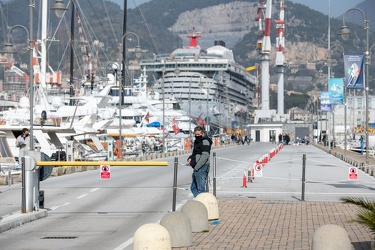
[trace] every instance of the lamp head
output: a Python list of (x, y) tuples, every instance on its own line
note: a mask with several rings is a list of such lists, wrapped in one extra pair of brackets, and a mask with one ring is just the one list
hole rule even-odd
[(1, 53), (8, 54), (16, 54), (17, 52), (14, 48), (12, 43), (6, 43), (4, 44), (4, 48), (1, 52)]
[(140, 46), (141, 45), (137, 45), (134, 51), (137, 58), (140, 58), (143, 52)]
[(63, 0), (56, 0), (56, 2), (51, 8), (51, 10), (54, 10), (57, 17), (60, 18), (62, 17), (64, 13), (67, 9), (64, 3), (63, 4)]
[(346, 41), (347, 40), (349, 39), (349, 34), (350, 36), (351, 32), (348, 28), (347, 26), (343, 25), (341, 28), (341, 30), (339, 34), (342, 38), (342, 39)]

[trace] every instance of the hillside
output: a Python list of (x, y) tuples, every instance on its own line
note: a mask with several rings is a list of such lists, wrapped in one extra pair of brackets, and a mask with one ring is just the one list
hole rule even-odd
[[(174, 49), (189, 44), (184, 36), (194, 28), (202, 33), (202, 37), (199, 42), (202, 48), (212, 46), (214, 40), (224, 40), (229, 48), (233, 49), (237, 61), (245, 66), (253, 65), (259, 60), (259, 56), (254, 48), (257, 38), (258, 27), (255, 22), (258, 1), (252, 0), (231, 1), (227, 0), (191, 0), (187, 1), (153, 0), (141, 5), (140, 8), (128, 10), (128, 32), (134, 32), (139, 36), (141, 46), (149, 50), (149, 54), (144, 56), (152, 56), (152, 53), (169, 53)], [(285, 17), (286, 21), (286, 54), (287, 64), (298, 65), (301, 71), (311, 76), (316, 75), (316, 71), (307, 69), (307, 65), (317, 62), (317, 69), (322, 65), (322, 61), (328, 57), (327, 49), (328, 39), (328, 17), (303, 5), (287, 1)], [(104, 44), (99, 52), (99, 68), (104, 69), (109, 62), (121, 61), (121, 41), (123, 12), (115, 3), (107, 1), (76, 0), (77, 4), (83, 12), (88, 22), (86, 38), (90, 44), (93, 39), (97, 39)], [(55, 38), (60, 41), (51, 44), (49, 52), (50, 63), (56, 68), (66, 70), (69, 61), (68, 56), (65, 52), (69, 39), (68, 35), (70, 15), (69, 10)], [(345, 48), (345, 52), (358, 52), (365, 50), (363, 25), (349, 25), (352, 32), (352, 40), (344, 42), (337, 35), (343, 22), (339, 19), (331, 19), (331, 44), (340, 44)], [(0, 30), (5, 38), (7, 31), (3, 27), (19, 24), (28, 27), (28, 5), (22, 0), (15, 0), (7, 4), (2, 5), (4, 16)], [(342, 58), (342, 52), (337, 46), (331, 55), (339, 61), (338, 66), (333, 69), (337, 76), (343, 76)], [(12, 32), (13, 39), (24, 47), (24, 36), (21, 32)], [(39, 1), (36, 1), (34, 20), (38, 20)], [(58, 20), (52, 13), (50, 24), (56, 27)], [(75, 35), (76, 48), (80, 47), (77, 25)], [(28, 63), (27, 54), (25, 53), (17, 60)], [(80, 65), (80, 51), (77, 49), (76, 60), (76, 65)], [(274, 43), (275, 29), (274, 24), (271, 33), (272, 42)], [(277, 16), (277, 6), (273, 8), (273, 21)], [(134, 39), (128, 43), (129, 48), (135, 46)], [(76, 68), (77, 75), (82, 74), (82, 69)], [(374, 34), (371, 32), (370, 41), (374, 41)], [(38, 30), (38, 21), (35, 21), (35, 30)], [(375, 4), (371, 0), (364, 3)], [(55, 32), (55, 28), (51, 29), (51, 35)], [(287, 74), (296, 74), (288, 70)], [(271, 53), (271, 59), (275, 56)]]

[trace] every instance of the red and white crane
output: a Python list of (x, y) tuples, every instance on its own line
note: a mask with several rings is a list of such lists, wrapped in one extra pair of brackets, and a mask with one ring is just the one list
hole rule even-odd
[[(269, 88), (270, 80), (269, 65), (270, 59), (269, 55), (271, 51), (271, 40), (270, 36), (271, 26), (272, 1), (273, 0), (267, 0), (266, 5), (264, 18), (264, 34), (262, 40), (261, 51), (260, 49), (261, 57), (261, 65), (262, 87), (262, 106), (261, 110), (269, 110)], [(264, 9), (263, 0), (260, 0), (259, 6)]]
[(278, 89), (278, 114), (280, 115), (284, 114), (284, 79), (285, 65), (284, 67), (285, 59), (284, 53), (285, 47), (285, 32), (284, 9), (284, 0), (277, 0), (277, 3), (278, 1), (280, 7), (279, 11), (279, 19), (275, 21), (276, 27), (276, 61), (276, 65), (278, 76), (278, 83), (277, 81)]

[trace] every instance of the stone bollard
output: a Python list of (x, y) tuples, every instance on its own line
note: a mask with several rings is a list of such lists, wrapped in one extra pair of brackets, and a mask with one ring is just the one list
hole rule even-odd
[(133, 240), (133, 250), (153, 249), (157, 249), (170, 250), (171, 248), (171, 239), (168, 230), (162, 226), (154, 223), (149, 223), (151, 224), (146, 224), (138, 228), (134, 235)]
[[(180, 247), (191, 246), (192, 244), (192, 230), (191, 223), (189, 217), (185, 214), (181, 212), (171, 212), (163, 216), (159, 224), (166, 228), (169, 233), (171, 240), (171, 246), (174, 247)], [(152, 248), (155, 249), (159, 249), (157, 248)]]
[(192, 233), (193, 232), (207, 232), (209, 228), (208, 217), (208, 211), (206, 207), (202, 202), (194, 200), (189, 200), (182, 206), (181, 211), (182, 213), (186, 214), (189, 218), (191, 222)]
[(210, 193), (206, 193), (208, 192), (204, 193), (200, 193), (195, 199), (196, 201), (200, 201), (201, 202), (206, 206), (208, 213), (208, 220), (215, 220), (219, 219), (218, 203), (216, 197)]
[(351, 250), (352, 246), (351, 242), (345, 229), (337, 225), (328, 224), (320, 227), (314, 233), (312, 241), (312, 250), (331, 250), (335, 249), (342, 250)]

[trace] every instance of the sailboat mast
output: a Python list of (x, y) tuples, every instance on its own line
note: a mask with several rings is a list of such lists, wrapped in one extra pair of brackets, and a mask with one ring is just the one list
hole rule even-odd
[(70, 102), (70, 106), (72, 106), (74, 105), (74, 101), (72, 97), (74, 97), (74, 82), (73, 78), (74, 62), (74, 20), (75, 6), (74, 1), (71, 1), (72, 6), (71, 7), (71, 18), (70, 41), (71, 45), (70, 50), (70, 86), (69, 90)]

